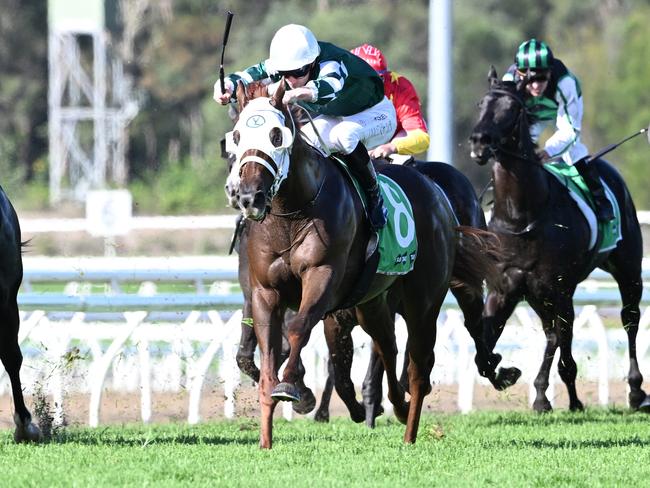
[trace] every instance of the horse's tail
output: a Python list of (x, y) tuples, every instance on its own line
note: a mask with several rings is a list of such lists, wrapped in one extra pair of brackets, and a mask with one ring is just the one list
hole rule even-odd
[(483, 294), (483, 284), (487, 278), (496, 274), (498, 258), (501, 254), (501, 245), (497, 235), (486, 230), (461, 225), (456, 228), (460, 233), (450, 286), (454, 288), (463, 287), (473, 293)]

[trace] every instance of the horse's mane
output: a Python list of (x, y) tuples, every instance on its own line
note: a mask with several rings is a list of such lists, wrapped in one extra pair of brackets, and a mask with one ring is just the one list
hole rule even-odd
[(262, 81), (253, 81), (255, 82), (248, 83), (245, 87), (245, 92), (248, 99), (253, 99), (261, 97), (269, 97), (268, 90), (268, 84)]
[[(254, 81), (245, 86), (245, 93), (248, 99), (250, 100), (261, 97), (265, 97), (272, 98), (268, 91), (268, 83), (264, 81)], [(284, 115), (286, 116), (292, 115), (297, 131), (303, 126), (302, 118), (304, 114), (304, 109), (296, 104), (289, 106), (277, 107), (286, 114)]]

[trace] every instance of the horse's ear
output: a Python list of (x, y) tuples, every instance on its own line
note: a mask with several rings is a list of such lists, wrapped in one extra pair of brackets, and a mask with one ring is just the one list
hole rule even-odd
[(245, 86), (241, 80), (237, 80), (236, 96), (238, 103), (238, 110), (241, 114), (241, 112), (248, 102), (248, 98), (246, 92)]
[(491, 88), (492, 87), (497, 84), (499, 80), (498, 79), (496, 69), (493, 64), (491, 66), (488, 74), (488, 78), (489, 82)]
[(282, 77), (275, 92), (271, 101), (272, 104), (275, 108), (280, 109), (282, 108), (282, 103), (285, 92), (285, 81), (284, 77)]

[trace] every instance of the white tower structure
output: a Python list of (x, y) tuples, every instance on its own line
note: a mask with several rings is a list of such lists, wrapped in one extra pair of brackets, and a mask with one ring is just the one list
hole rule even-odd
[(111, 52), (110, 35), (107, 29), (106, 12), (116, 13), (117, 0), (48, 0), (49, 48), (49, 146), (50, 168), (50, 202), (55, 203), (64, 199), (83, 201), (88, 190), (103, 189), (108, 185), (121, 187), (126, 182), (127, 170), (125, 159), (127, 136), (126, 127), (138, 111), (138, 105), (132, 95), (129, 79), (125, 77), (121, 60)]

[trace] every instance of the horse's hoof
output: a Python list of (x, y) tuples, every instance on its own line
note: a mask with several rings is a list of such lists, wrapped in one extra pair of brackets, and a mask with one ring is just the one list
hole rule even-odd
[(349, 410), (351, 420), (355, 423), (360, 423), (364, 421), (366, 417), (366, 412), (364, 407), (359, 403), (355, 401), (355, 404), (352, 406), (348, 405), (348, 412)]
[(404, 402), (400, 405), (394, 405), (394, 409), (393, 409), (395, 417), (397, 418), (400, 423), (406, 425), (408, 417), (409, 407), (409, 402)]
[(271, 396), (274, 400), (281, 401), (287, 401), (296, 402), (300, 401), (300, 395), (299, 391), (295, 385), (288, 383), (282, 382), (277, 385), (272, 391)]
[(316, 413), (313, 419), (317, 422), (328, 423), (330, 419), (329, 412), (327, 409), (321, 409), (319, 408)]
[(646, 395), (645, 399), (638, 405), (637, 410), (644, 413), (650, 414), (650, 396)]
[(584, 411), (584, 407), (583, 403), (579, 400), (575, 400), (577, 401), (569, 407), (571, 412), (580, 412)]
[(502, 391), (509, 387), (513, 385), (517, 382), (521, 375), (521, 370), (515, 367), (511, 367), (507, 368), (500, 368), (493, 383), (493, 385), (498, 391)]
[(39, 428), (31, 422), (24, 426), (20, 426), (15, 428), (14, 435), (14, 441), (17, 443), (28, 443), (30, 442), (39, 443), (43, 441), (43, 435)]
[(372, 429), (375, 427), (375, 419), (384, 413), (384, 407), (380, 404), (375, 404), (366, 408), (366, 426)]
[(642, 389), (638, 391), (634, 392), (631, 391), (628, 396), (628, 401), (631, 409), (636, 410), (640, 410), (646, 413), (650, 413), (650, 399)]
[(306, 387), (299, 392), (299, 401), (295, 402), (292, 407), (293, 411), (299, 414), (304, 415), (310, 412), (315, 408), (316, 404), (316, 399), (313, 393), (309, 388)]
[(535, 400), (533, 404), (533, 410), (537, 413), (541, 413), (539, 414), (550, 412), (552, 412), (552, 407), (550, 403), (547, 399), (542, 399), (544, 400)]

